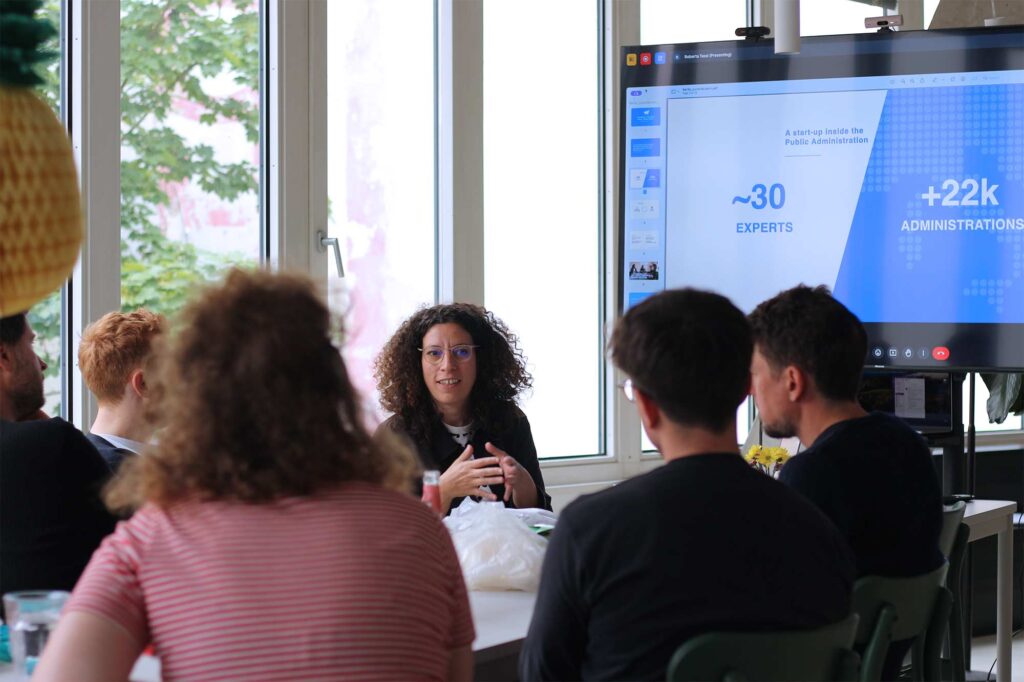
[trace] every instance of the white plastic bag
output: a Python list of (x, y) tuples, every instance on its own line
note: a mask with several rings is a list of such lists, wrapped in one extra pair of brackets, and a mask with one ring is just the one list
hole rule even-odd
[(513, 515), (528, 526), (539, 525), (547, 525), (554, 526), (557, 521), (557, 517), (553, 512), (540, 508), (526, 508), (522, 509), (514, 508), (505, 508), (506, 513)]
[(504, 508), (501, 502), (476, 502), (466, 498), (444, 521), (451, 534), (468, 590), (507, 590), (536, 591), (539, 584), (542, 563), (547, 540), (537, 535), (521, 520)]

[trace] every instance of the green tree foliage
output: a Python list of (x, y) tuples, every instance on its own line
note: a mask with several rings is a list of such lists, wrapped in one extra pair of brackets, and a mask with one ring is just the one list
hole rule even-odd
[(57, 33), (53, 24), (37, 14), (43, 0), (5, 0), (0, 6), (0, 83), (14, 87), (31, 87), (41, 84), (43, 80), (36, 65), (48, 63), (55, 55), (47, 50), (47, 42)]
[[(166, 238), (156, 221), (157, 209), (172, 204), (166, 189), (170, 184), (187, 181), (228, 202), (258, 190), (258, 169), (249, 161), (226, 163), (216, 158), (212, 146), (191, 143), (168, 123), (176, 99), (185, 99), (201, 108), (200, 123), (209, 126), (228, 120), (243, 125), (248, 141), (259, 142), (259, 111), (256, 99), (259, 75), (259, 13), (255, 0), (121, 0), (121, 201), (122, 309), (131, 310), (143, 306), (168, 315), (177, 311), (195, 285), (209, 280), (229, 266), (247, 263), (243, 254), (222, 255)], [(252, 98), (217, 97), (203, 89), (212, 79), (226, 74)], [(58, 111), (60, 76), (56, 63), (45, 74), (42, 95)], [(59, 0), (47, 0), (43, 11), (56, 26), (60, 23)], [(53, 52), (60, 52), (56, 37), (47, 47)]]
[[(259, 12), (256, 0), (121, 0), (121, 266), (121, 301), (123, 311), (143, 306), (166, 315), (178, 311), (196, 285), (216, 278), (227, 267), (249, 262), (242, 253), (219, 254), (166, 238), (156, 221), (161, 207), (171, 207), (168, 186), (186, 181), (227, 202), (258, 191), (258, 170), (252, 162), (225, 162), (217, 158), (211, 145), (191, 143), (169, 123), (176, 100), (187, 100), (202, 111), (198, 122), (210, 126), (228, 120), (242, 125), (250, 142), (259, 140), (259, 112), (257, 99), (259, 76)], [(59, 291), (32, 310), (31, 321), (43, 343), (43, 356), (50, 366), (48, 376), (59, 374), (60, 298)], [(55, 60), (42, 75), (41, 95), (59, 113), (60, 97), (60, 66)], [(229, 77), (249, 97), (223, 97), (207, 92), (213, 79)], [(60, 26), (60, 0), (45, 0), (42, 14), (56, 26)], [(54, 37), (43, 48), (59, 55), (59, 37)]]
[[(155, 221), (157, 208), (171, 205), (166, 186), (186, 180), (225, 201), (258, 191), (258, 169), (249, 161), (226, 163), (216, 158), (212, 146), (191, 143), (167, 123), (176, 98), (184, 98), (201, 108), (200, 124), (211, 125), (227, 120), (242, 124), (249, 142), (259, 141), (259, 111), (255, 98), (259, 76), (259, 12), (254, 0), (121, 0), (121, 111), (122, 145), (121, 178), (122, 309), (131, 310), (141, 306), (166, 314), (177, 312), (195, 285), (211, 279), (227, 267), (247, 261), (241, 254), (221, 255), (167, 239)], [(213, 96), (203, 86), (225, 73), (254, 98), (244, 99)]]
[[(37, 352), (47, 365), (44, 375), (47, 380), (47, 404), (45, 408), (50, 414), (58, 414), (60, 410), (60, 392), (59, 388), (61, 341), (61, 291), (58, 290), (36, 305), (29, 312), (29, 320), (37, 336)], [(51, 59), (44, 68), (36, 66), (35, 73), (43, 81), (36, 86), (36, 91), (58, 116), (60, 115), (60, 59)], [(42, 44), (41, 53), (55, 55), (60, 55), (60, 0), (45, 0), (38, 16), (48, 22), (53, 28), (47, 41)]]

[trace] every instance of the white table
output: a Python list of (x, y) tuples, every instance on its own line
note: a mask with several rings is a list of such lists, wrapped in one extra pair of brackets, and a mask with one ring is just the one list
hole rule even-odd
[[(514, 675), (520, 650), (531, 620), (536, 599), (536, 593), (514, 592), (482, 592), (470, 591), (469, 595), (476, 635), (472, 646), (474, 654), (474, 664), (477, 670), (493, 673)], [(131, 682), (160, 682), (159, 659), (144, 655), (138, 661), (130, 676)], [(486, 679), (489, 675), (475, 675), (476, 679)], [(0, 682), (4, 682), (1, 675)]]
[(504, 658), (513, 657), (517, 658), (530, 623), (534, 609), (537, 593), (515, 592), (478, 592), (474, 591), (469, 593), (470, 601), (476, 633), (476, 638), (473, 643), (474, 660), (477, 665)]
[[(997, 534), (997, 582), (996, 649), (997, 653), (996, 678), (999, 682), (1008, 682), (1012, 679), (1011, 675), (1012, 653), (1011, 645), (1012, 623), (1012, 606), (1013, 518), (1017, 506), (1015, 502), (995, 500), (975, 500), (967, 503), (963, 521), (970, 529), (969, 542)], [(970, 661), (966, 662), (970, 669)]]

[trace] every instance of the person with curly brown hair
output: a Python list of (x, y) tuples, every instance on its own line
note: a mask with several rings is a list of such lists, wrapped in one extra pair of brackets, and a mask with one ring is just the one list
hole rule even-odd
[(362, 405), (331, 335), (331, 316), (308, 278), (235, 269), (186, 307), (178, 324), (157, 340), (147, 409), (161, 429), (157, 440), (139, 456), (124, 460), (107, 503), (143, 506), (102, 543), (80, 579), (32, 679), (125, 680), (142, 648), (152, 641), (160, 659), (162, 679), (471, 679), (474, 628), (462, 573), (449, 534), (436, 515), (408, 493), (416, 458), (408, 448), (374, 439), (363, 425)]
[(452, 303), (422, 309), (403, 322), (376, 359), (375, 372), (382, 408), (394, 414), (378, 428), (378, 433), (400, 434), (415, 446), (424, 468), (440, 470), (441, 511), (448, 513), (468, 496), (491, 500), (503, 500), (506, 506), (551, 508), (550, 498), (546, 493), (528, 418), (514, 402), (519, 394), (533, 384), (516, 336), (492, 313), (479, 306), (465, 303)]

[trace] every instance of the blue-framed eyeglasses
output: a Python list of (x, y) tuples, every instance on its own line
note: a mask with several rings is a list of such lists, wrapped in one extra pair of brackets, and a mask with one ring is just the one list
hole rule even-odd
[(431, 346), (424, 348), (418, 348), (422, 353), (423, 359), (431, 364), (441, 364), (446, 352), (450, 353), (452, 357), (456, 362), (463, 363), (468, 362), (473, 359), (477, 345), (461, 344), (446, 348), (439, 346)]

